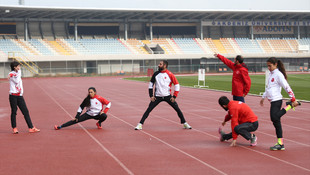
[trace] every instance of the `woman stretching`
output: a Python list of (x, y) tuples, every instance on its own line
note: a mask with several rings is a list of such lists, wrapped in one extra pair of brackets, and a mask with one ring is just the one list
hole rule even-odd
[[(107, 116), (106, 114), (111, 106), (111, 102), (96, 94), (96, 90), (93, 86), (88, 89), (88, 95), (83, 101), (79, 108), (75, 117), (75, 119), (69, 121), (59, 126), (57, 125), (54, 126), (54, 129), (57, 130), (61, 129), (61, 128), (69, 126), (90, 119), (100, 120), (96, 123), (96, 125), (98, 129), (102, 129), (101, 123), (106, 120)], [(83, 111), (84, 107), (86, 107), (86, 111), (85, 113), (81, 115), (82, 111)], [(106, 105), (105, 109), (102, 105)]]
[[(270, 113), (271, 121), (272, 121), (275, 128), (278, 141), (277, 142), (273, 147), (270, 147), (270, 150), (285, 150), (283, 141), (281, 121), (281, 117), (289, 110), (299, 105), (301, 105), (300, 102), (296, 101), (294, 94), (292, 90), (287, 81), (287, 77), (285, 69), (283, 64), (281, 60), (277, 60), (276, 58), (272, 57), (267, 60), (267, 65), (270, 72), (270, 73), (267, 86), (260, 102), (260, 105), (263, 106), (264, 99), (266, 98), (271, 102)], [(286, 104), (287, 106), (281, 109), (282, 104), (282, 100), (281, 89), (282, 87), (288, 94), (291, 99), (291, 101)]]

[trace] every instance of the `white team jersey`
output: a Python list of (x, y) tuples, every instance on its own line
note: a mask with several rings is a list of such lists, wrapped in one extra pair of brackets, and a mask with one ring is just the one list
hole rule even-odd
[(155, 96), (159, 97), (163, 97), (168, 96), (171, 94), (171, 87), (173, 83), (174, 85), (174, 96), (177, 96), (179, 91), (180, 91), (180, 86), (177, 80), (173, 74), (170, 71), (166, 70), (165, 71), (159, 72), (160, 71), (155, 72), (149, 84), (149, 89), (153, 89), (154, 82), (155, 84)]
[(9, 93), (12, 94), (19, 94), (21, 97), (23, 94), (23, 85), (21, 77), (21, 70), (17, 71), (19, 72), (11, 71), (9, 74), (10, 79), (9, 77), (10, 88)]
[(283, 97), (281, 93), (282, 87), (286, 91), (292, 100), (293, 102), (295, 99), (294, 94), (287, 81), (282, 73), (277, 69), (276, 69), (272, 71), (271, 70), (269, 77), (267, 86), (263, 95), (262, 98), (266, 98), (266, 96), (268, 100), (272, 102), (275, 101), (282, 100)]
[[(86, 107), (86, 113), (91, 116), (95, 116), (98, 115), (102, 111), (105, 113), (108, 111), (111, 106), (111, 102), (110, 102), (102, 97), (98, 95), (95, 95), (94, 97), (90, 99), (90, 106), (88, 107)], [(82, 103), (79, 108), (77, 112), (81, 113), (82, 112), (84, 107), (83, 103)], [(105, 104), (106, 106), (105, 110), (103, 107)], [(104, 109), (104, 112), (103, 110)]]

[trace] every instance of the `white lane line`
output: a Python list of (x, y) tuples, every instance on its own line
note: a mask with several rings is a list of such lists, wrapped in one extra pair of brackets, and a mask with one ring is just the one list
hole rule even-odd
[[(142, 130), (137, 131), (135, 132), (141, 132), (151, 137), (168, 146), (177, 151), (178, 151), (183, 154), (195, 160), (212, 169), (216, 171), (221, 174), (226, 175), (226, 173), (225, 173), (211, 165), (190, 154), (170, 144), (151, 134)], [(134, 125), (131, 124), (126, 121), (125, 121), (122, 119), (121, 119), (110, 113), (110, 117), (111, 116), (123, 122), (132, 127), (132, 129), (134, 129)]]
[[(129, 174), (132, 175), (134, 175), (134, 173), (129, 170), (119, 159), (115, 156), (100, 142), (90, 133), (89, 133), (85, 127), (83, 127), (79, 122), (78, 124), (92, 139), (107, 153)], [(61, 106), (59, 102), (46, 92), (46, 90), (41, 87), (41, 86), (37, 84), (37, 82), (34, 83), (41, 89), (43, 90), (41, 91), (44, 91), (47, 95), (48, 96), (64, 111), (70, 118), (74, 119), (74, 117), (65, 109)]]
[[(245, 146), (239, 146), (241, 147), (251, 151), (253, 151), (260, 154), (271, 158), (282, 162), (300, 169), (310, 172), (310, 169), (305, 168), (301, 166), (295, 164), (278, 158), (262, 152), (260, 151), (255, 150), (247, 147)], [(193, 130), (200, 132), (215, 138), (219, 138), (220, 137), (216, 136), (213, 135), (200, 130), (196, 129), (193, 128)], [(169, 119), (164, 118), (157, 115), (155, 115), (155, 117), (163, 119), (172, 123), (175, 123), (179, 125), (180, 124), (176, 122)]]
[[(211, 117), (206, 117), (190, 112), (185, 112), (193, 116), (195, 116), (205, 119), (216, 121), (220, 123), (222, 123), (222, 120), (215, 119)], [(289, 139), (285, 138), (285, 141), (289, 141), (296, 144), (302, 145), (308, 147), (310, 147), (310, 145), (308, 144), (303, 143)], [(254, 131), (260, 133), (261, 133), (268, 136), (273, 137), (274, 137), (274, 135), (270, 134), (260, 131)], [(260, 118), (258, 121), (260, 122)]]
[[(227, 174), (223, 172), (209, 164), (188, 153), (170, 144), (151, 134), (141, 130), (141, 132), (142, 132), (147, 135), (170, 147), (175, 150), (180, 152), (180, 153), (184, 154), (189, 157), (195, 160), (212, 169), (216, 171), (221, 174), (226, 175), (228, 175)], [(109, 111), (109, 116), (111, 116), (125, 123), (133, 128), (135, 126), (117, 117), (110, 112)], [(79, 99), (81, 99), (80, 97), (76, 96), (76, 95), (66, 91), (60, 89), (66, 93)], [(97, 139), (96, 139), (89, 133), (90, 136), (99, 144), (103, 147)], [(60, 106), (73, 120), (73, 117), (60, 105)], [(83, 126), (78, 123), (84, 130), (88, 133), (88, 132)], [(57, 103), (59, 102), (54, 101)], [(59, 87), (54, 87), (57, 88)], [(50, 98), (52, 98), (51, 96)], [(104, 149), (106, 149), (105, 147)]]
[[(259, 151), (254, 151), (263, 155), (265, 155), (276, 160), (278, 160), (284, 163), (291, 165), (295, 167), (300, 168), (307, 171), (310, 171), (309, 169), (305, 168), (300, 166), (286, 161), (270, 155)], [(218, 136), (215, 136), (211, 134), (207, 133), (206, 132), (195, 129), (192, 129), (198, 132), (203, 133), (210, 136), (214, 138), (218, 138)], [(166, 120), (179, 125), (180, 124), (176, 122), (159, 116), (157, 115), (152, 115), (152, 116)], [(122, 94), (119, 92), (117, 92), (118, 96), (123, 96), (128, 97), (128, 95)], [(132, 105), (126, 104), (127, 107), (132, 108), (136, 110), (137, 110), (137, 108), (130, 106)], [(254, 150), (241, 146), (242, 147), (252, 151)], [(297, 142), (290, 140), (295, 143), (300, 143), (298, 142)], [(130, 126), (134, 127), (134, 126), (130, 124)], [(207, 117), (201, 117), (204, 118), (209, 118)], [(198, 116), (200, 115), (196, 114), (194, 114)], [(215, 120), (217, 119), (213, 119), (211, 120)], [(158, 138), (152, 137), (156, 139)], [(138, 109), (141, 111), (143, 110)], [(148, 136), (148, 133), (144, 133), (147, 134)], [(266, 135), (268, 135), (267, 133)], [(287, 138), (286, 140), (288, 140)]]

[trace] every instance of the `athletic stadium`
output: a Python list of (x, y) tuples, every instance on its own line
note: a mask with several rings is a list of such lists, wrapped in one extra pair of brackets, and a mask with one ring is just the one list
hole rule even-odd
[(148, 69), (157, 67), (156, 60), (165, 59), (169, 60), (171, 71), (178, 73), (195, 73), (199, 67), (205, 68), (207, 72), (218, 72), (226, 68), (212, 55), (219, 52), (229, 58), (233, 58), (237, 55), (244, 56), (250, 72), (260, 72), (264, 70), (266, 58), (274, 56), (283, 58), (288, 71), (308, 71), (309, 67), (310, 23), (310, 11), (252, 11), (248, 10), (230, 11), (207, 10), (203, 11), (179, 10), (141, 10), (54, 8), (40, 8), (20, 6), (1, 6), (0, 41), (0, 77), (6, 77), (9, 70), (7, 65), (13, 58), (30, 65), (29, 70), (24, 72), (24, 76), (44, 75), (79, 74), (116, 74), (120, 72), (127, 74), (146, 74)]
[[(87, 8), (51, 7), (37, 7), (21, 5), (0, 6), (0, 156), (0, 174), (21, 175), (90, 175), (94, 174), (125, 175), (215, 175), (310, 174), (310, 104), (306, 101), (309, 97), (310, 29), (310, 10), (186, 10)], [(252, 81), (251, 90), (257, 90), (258, 94), (250, 93), (244, 98), (246, 103), (258, 117), (259, 128), (255, 131), (257, 146), (250, 146), (248, 141), (239, 135), (236, 147), (230, 147), (231, 140), (221, 142), (219, 126), (227, 133), (231, 131), (231, 124), (221, 125), (227, 113), (218, 103), (219, 97), (226, 96), (232, 100), (231, 88), (232, 70), (215, 57), (214, 53), (219, 53), (233, 61), (236, 55), (242, 55)], [(267, 99), (262, 107), (260, 104), (261, 97), (258, 92), (264, 92), (265, 82), (266, 60), (270, 57), (275, 57), (282, 60), (289, 77), (288, 81), (301, 105), (288, 111), (281, 119), (283, 130), (285, 150), (273, 151), (269, 148), (276, 142), (275, 128), (270, 118), (270, 104)], [(168, 68), (177, 78), (181, 85), (180, 92), (176, 100), (192, 130), (183, 128), (175, 111), (167, 103), (161, 103), (150, 114), (143, 126), (143, 130), (134, 130), (150, 102), (148, 91), (150, 75), (157, 70), (160, 60), (166, 60), (170, 63)], [(22, 75), (25, 99), (34, 126), (42, 131), (35, 133), (30, 133), (21, 111), (18, 109), (16, 120), (19, 134), (12, 134), (11, 120), (10, 115), (12, 110), (8, 96), (10, 84), (7, 79), (12, 60), (22, 63)], [(87, 95), (89, 87), (96, 87), (97, 94), (112, 102), (108, 114), (100, 129), (94, 120), (89, 120), (61, 129), (54, 126), (70, 121), (77, 121), (75, 117), (80, 104)], [(219, 82), (221, 86), (229, 89), (196, 88), (180, 81), (192, 76), (196, 85), (199, 71), (204, 70), (207, 78), (206, 85)], [(147, 81), (130, 81), (139, 79), (144, 77)], [(260, 81), (254, 78), (261, 75)], [(283, 99), (283, 106), (288, 99)]]

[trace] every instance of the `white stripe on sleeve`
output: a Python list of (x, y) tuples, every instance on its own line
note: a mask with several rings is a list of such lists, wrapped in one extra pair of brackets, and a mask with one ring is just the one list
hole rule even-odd
[(151, 82), (149, 82), (149, 89), (153, 89), (153, 85), (155, 85)]
[(109, 102), (106, 106), (106, 108), (110, 108), (111, 106), (111, 102)]
[(178, 84), (176, 84), (174, 88), (176, 88), (173, 90), (177, 91), (180, 91), (180, 85)]

